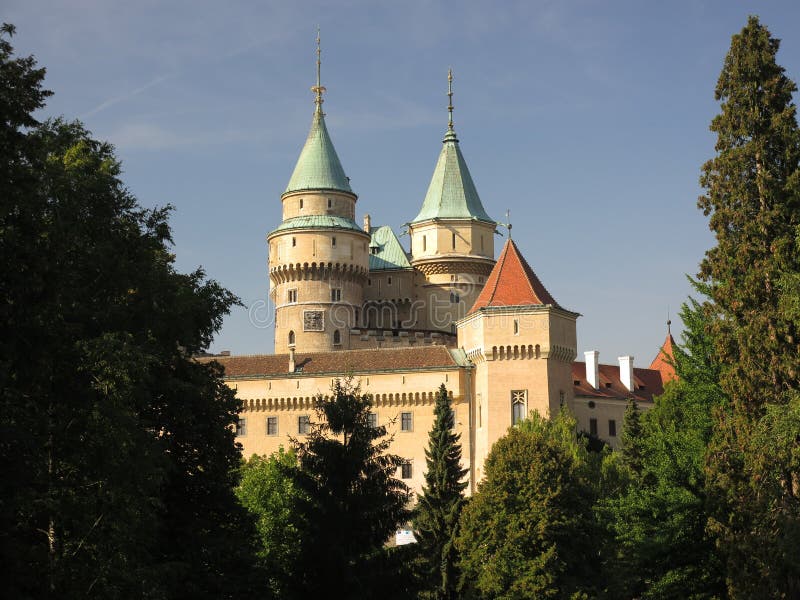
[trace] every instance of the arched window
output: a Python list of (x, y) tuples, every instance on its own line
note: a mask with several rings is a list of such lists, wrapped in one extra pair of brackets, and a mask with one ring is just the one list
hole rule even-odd
[(333, 344), (336, 345), (340, 345), (341, 343), (341, 334), (339, 330), (334, 330), (333, 335)]
[(514, 335), (518, 335), (519, 333), (519, 322), (516, 318), (513, 322), (513, 331)]
[(294, 331), (290, 331), (288, 335), (288, 345), (290, 346), (294, 346), (295, 344), (295, 335)]

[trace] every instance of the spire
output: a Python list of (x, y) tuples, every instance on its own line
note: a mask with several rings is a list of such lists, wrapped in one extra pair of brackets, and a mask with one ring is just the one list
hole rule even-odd
[(327, 90), (321, 83), (321, 54), (320, 37), (318, 28), (316, 41), (317, 45), (316, 52), (316, 85), (311, 87), (311, 91), (315, 93), (315, 109), (310, 130), (304, 146), (301, 152), (290, 180), (284, 193), (305, 190), (333, 190), (353, 193), (329, 134), (326, 126), (322, 109), (323, 93)]
[(678, 379), (674, 363), (674, 349), (675, 341), (671, 334), (671, 320), (667, 319), (667, 335), (664, 342), (661, 347), (658, 354), (648, 368), (659, 371), (662, 377), (662, 381), (665, 385), (669, 381)]
[(556, 307), (560, 307), (556, 301), (543, 285), (522, 255), (513, 240), (508, 239), (485, 285), (468, 314), (472, 314), (483, 308), (531, 305), (552, 305)]
[(448, 127), (443, 140), (443, 145), (428, 189), (421, 210), (411, 223), (435, 219), (472, 219), (494, 223), (485, 211), (459, 146), (453, 123), (452, 84), (453, 78), (451, 69), (448, 69)]

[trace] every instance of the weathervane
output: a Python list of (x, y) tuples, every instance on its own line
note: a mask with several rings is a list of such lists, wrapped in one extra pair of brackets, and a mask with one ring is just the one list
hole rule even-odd
[(507, 228), (508, 232), (508, 236), (509, 240), (512, 238), (511, 234), (512, 226), (510, 218), (510, 209), (507, 209), (505, 214), (507, 223), (502, 223), (498, 222), (497, 225)]
[(325, 87), (321, 85), (321, 50), (320, 29), (318, 25), (316, 41), (317, 47), (316, 52), (317, 56), (316, 65), (316, 85), (311, 88), (311, 91), (315, 93), (315, 104), (319, 113), (322, 112), (321, 106), (324, 101), (322, 95), (326, 91)]

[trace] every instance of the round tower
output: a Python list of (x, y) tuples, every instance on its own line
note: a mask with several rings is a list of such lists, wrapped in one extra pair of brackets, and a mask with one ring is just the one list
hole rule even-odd
[(311, 89), (315, 94), (315, 109), (309, 134), (287, 187), (282, 196), (282, 223), (268, 235), (269, 257), (270, 294), (276, 308), (274, 353), (286, 353), (291, 347), (303, 352), (329, 351), (349, 348), (349, 331), (357, 321), (368, 272), (370, 236), (359, 227), (354, 220), (357, 196), (352, 190), (327, 130), (322, 109), (324, 87), (320, 83), (320, 49), (317, 37), (317, 84)]
[(411, 263), (417, 272), (416, 296), (426, 305), (423, 328), (441, 330), (454, 333), (454, 322), (465, 315), (477, 298), (494, 264), (494, 234), (497, 224), (485, 211), (459, 146), (453, 123), (452, 84), (452, 72), (448, 71), (448, 127), (436, 166), (420, 212), (408, 225), (411, 241)]

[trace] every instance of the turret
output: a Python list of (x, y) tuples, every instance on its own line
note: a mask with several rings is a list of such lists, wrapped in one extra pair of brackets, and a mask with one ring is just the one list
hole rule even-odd
[(267, 236), (269, 251), (270, 294), (276, 308), (275, 353), (285, 353), (290, 346), (304, 353), (349, 348), (349, 330), (355, 325), (363, 298), (363, 288), (367, 278), (369, 259), (369, 236), (354, 221), (357, 196), (352, 190), (328, 132), (322, 109), (324, 88), (320, 82), (320, 48), (317, 36), (317, 84), (311, 88), (315, 95), (315, 108), (309, 133), (287, 187), (281, 197), (283, 218), (281, 224)]
[(438, 160), (421, 209), (415, 218), (408, 224), (411, 241), (411, 264), (421, 275), (417, 288), (417, 295), (427, 306), (425, 328), (452, 331), (455, 320), (465, 315), (466, 311), (474, 302), (494, 264), (494, 235), (496, 223), (485, 211), (459, 146), (453, 123), (452, 76), (451, 70), (448, 74), (448, 126)]

